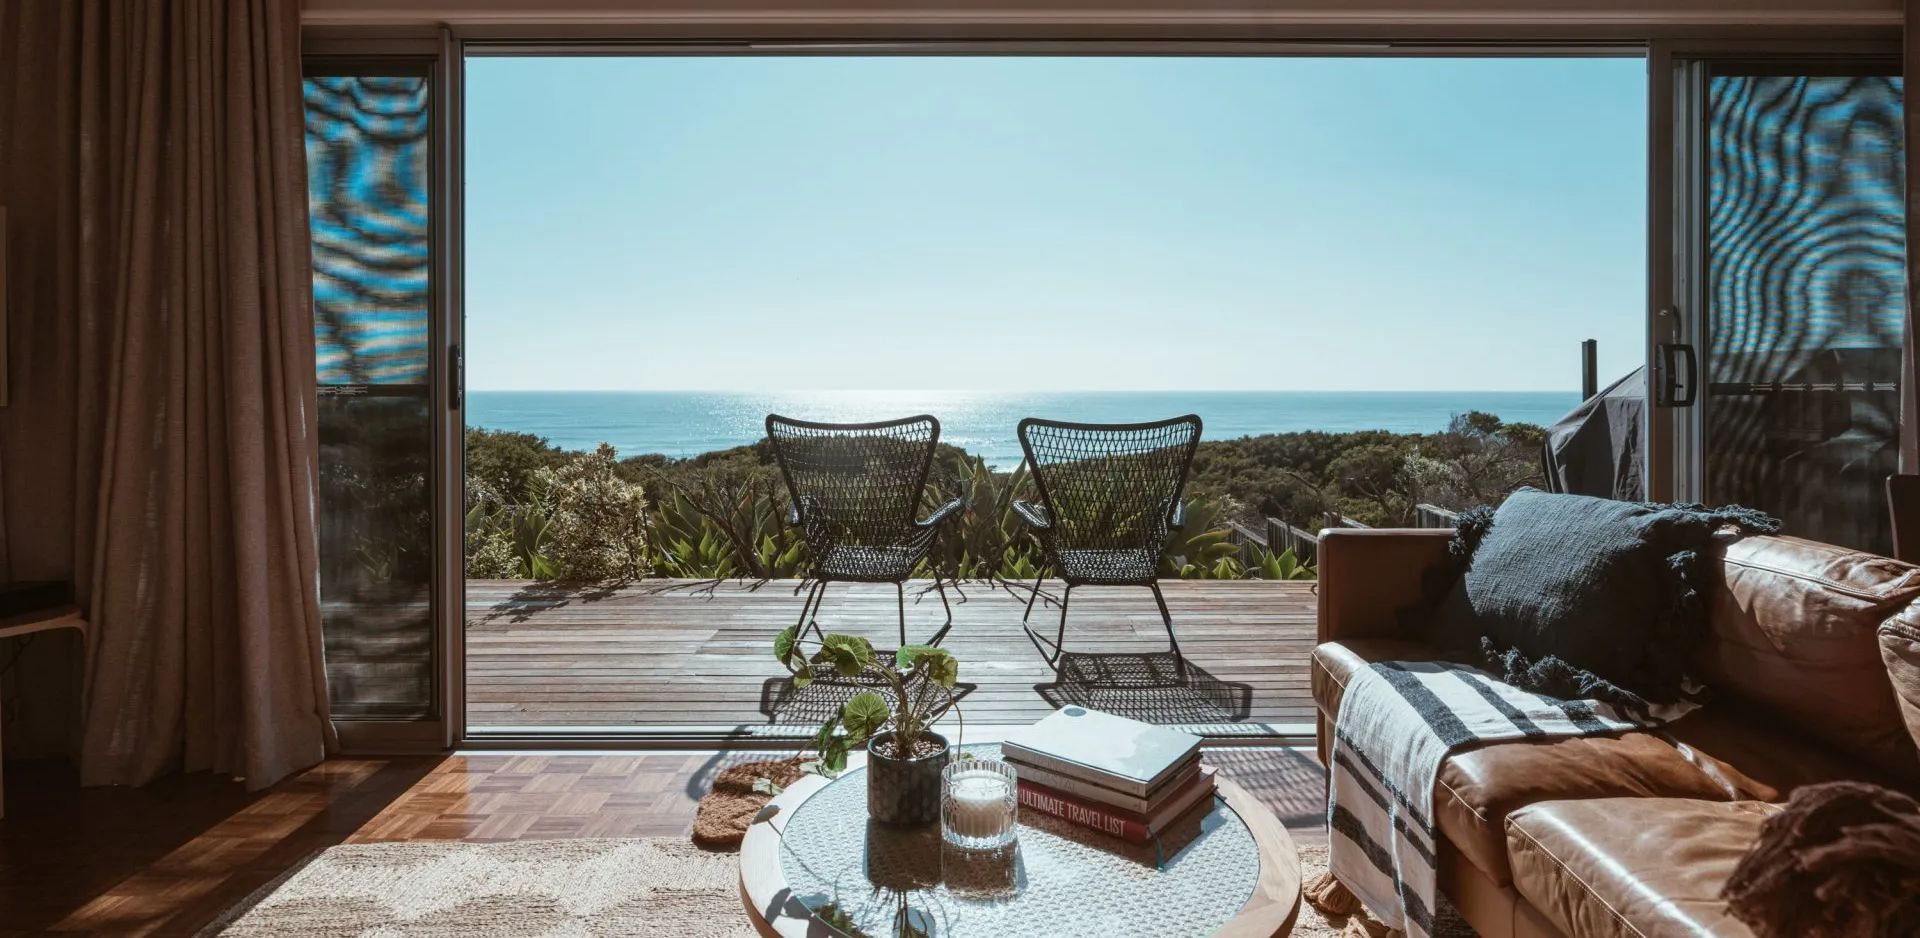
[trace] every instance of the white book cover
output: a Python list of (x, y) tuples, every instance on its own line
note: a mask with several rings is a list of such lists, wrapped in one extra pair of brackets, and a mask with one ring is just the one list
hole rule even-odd
[(1143, 798), (1194, 757), (1202, 741), (1198, 736), (1076, 706), (1066, 706), (1036, 723), (1009, 733), (1002, 744), (1005, 753), (1037, 766)]

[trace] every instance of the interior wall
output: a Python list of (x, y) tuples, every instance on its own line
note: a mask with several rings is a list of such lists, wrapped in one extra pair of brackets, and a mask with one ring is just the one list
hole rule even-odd
[(310, 25), (405, 24), (470, 26), (507, 25), (655, 24), (690, 27), (744, 24), (760, 27), (806, 25), (861, 31), (877, 27), (997, 27), (1034, 28), (1148, 27), (1162, 31), (1221, 27), (1287, 30), (1306, 35), (1461, 27), (1474, 30), (1523, 29), (1541, 32), (1662, 29), (1690, 27), (1745, 28), (1758, 26), (1899, 27), (1903, 14), (1902, 0), (1265, 0), (1223, 0), (1192, 2), (1173, 0), (945, 0), (919, 3), (887, 0), (524, 0), (306, 0), (303, 20)]

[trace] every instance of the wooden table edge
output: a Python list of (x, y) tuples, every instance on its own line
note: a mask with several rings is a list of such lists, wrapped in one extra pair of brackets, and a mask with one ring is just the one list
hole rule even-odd
[[(1301, 900), (1301, 872), (1299, 854), (1287, 830), (1276, 815), (1243, 788), (1223, 775), (1217, 781), (1218, 794), (1246, 825), (1259, 851), (1260, 871), (1252, 896), (1236, 915), (1215, 932), (1216, 938), (1277, 938), (1291, 933)], [(739, 884), (742, 902), (755, 929), (766, 938), (808, 938), (811, 920), (803, 906), (787, 896), (780, 850), (780, 832), (794, 809), (831, 780), (808, 774), (770, 801), (769, 806), (777, 809), (773, 816), (750, 826), (743, 839), (739, 859)], [(864, 764), (864, 753), (850, 754), (848, 771)]]

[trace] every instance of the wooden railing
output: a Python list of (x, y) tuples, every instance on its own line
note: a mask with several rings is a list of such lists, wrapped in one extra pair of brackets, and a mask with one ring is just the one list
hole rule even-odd
[(1299, 562), (1316, 565), (1319, 538), (1315, 533), (1301, 529), (1281, 520), (1269, 517), (1266, 521), (1270, 548), (1276, 551), (1292, 550)]
[(1228, 521), (1229, 541), (1241, 548), (1241, 561), (1251, 563), (1254, 547), (1277, 553), (1293, 550), (1296, 560), (1306, 564), (1315, 563), (1317, 556), (1318, 537), (1314, 534), (1269, 516), (1265, 521), (1265, 530), (1261, 531), (1236, 521)]
[[(1252, 563), (1254, 549), (1258, 548), (1277, 553), (1291, 550), (1300, 562), (1308, 564), (1317, 563), (1319, 535), (1276, 518), (1267, 517), (1264, 532), (1237, 521), (1228, 521), (1229, 541), (1240, 549), (1240, 560)], [(1414, 527), (1447, 530), (1454, 527), (1458, 516), (1456, 512), (1429, 504), (1418, 504), (1415, 509)], [(1372, 526), (1330, 510), (1323, 515), (1324, 528), (1366, 529)]]

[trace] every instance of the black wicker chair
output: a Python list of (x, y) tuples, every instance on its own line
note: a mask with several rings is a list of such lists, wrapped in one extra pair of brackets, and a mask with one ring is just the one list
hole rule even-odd
[[(1144, 586), (1152, 590), (1176, 658), (1182, 661), (1170, 614), (1157, 582), (1159, 560), (1170, 533), (1183, 525), (1182, 495), (1203, 426), (1197, 414), (1155, 422), (1128, 424), (1084, 424), (1027, 418), (1017, 426), (1021, 444), (1040, 496), (1040, 505), (1017, 500), (1012, 507), (1038, 537), (1046, 559), (1022, 620), (1029, 638), (1055, 670), (1060, 667), (1068, 605), (1073, 587), (1092, 585)], [(1050, 642), (1026, 625), (1049, 569), (1065, 581), (1057, 637)]]
[[(938, 419), (925, 415), (890, 421), (854, 424), (817, 423), (768, 414), (766, 430), (792, 500), (787, 522), (800, 529), (813, 561), (812, 581), (798, 623), (803, 635), (808, 627), (823, 635), (815, 618), (828, 582), (890, 582), (896, 585), (899, 603), (900, 643), (906, 645), (904, 583), (930, 551), (940, 524), (958, 511), (963, 501), (955, 497), (922, 520), (917, 517), (940, 432)], [(937, 569), (934, 582), (946, 610), (946, 622), (928, 643), (937, 645), (952, 625), (952, 611)]]

